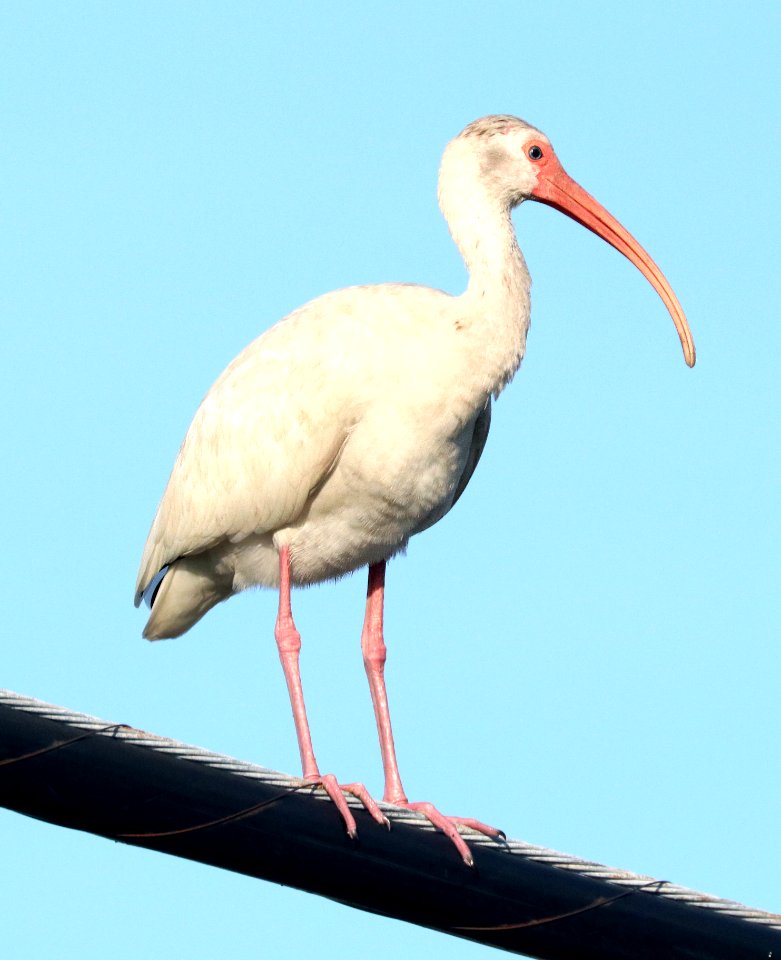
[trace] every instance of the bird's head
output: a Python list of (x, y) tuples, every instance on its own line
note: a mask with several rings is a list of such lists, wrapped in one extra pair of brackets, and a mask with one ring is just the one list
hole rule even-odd
[[(443, 162), (443, 171), (468, 177), (480, 186), (489, 200), (507, 208), (512, 208), (532, 195), (537, 186), (540, 167), (537, 161), (537, 150), (543, 150), (546, 158), (550, 155), (551, 149), (547, 137), (515, 116), (487, 116), (471, 123), (448, 145)], [(537, 146), (529, 157), (527, 144)]]
[(604, 207), (581, 187), (565, 172), (546, 136), (517, 117), (499, 115), (485, 117), (471, 123), (448, 146), (444, 154), (440, 182), (440, 190), (479, 185), (483, 197), (491, 204), (497, 204), (508, 211), (526, 199), (542, 202), (564, 213), (602, 238), (629, 259), (653, 285), (668, 309), (676, 327), (687, 364), (693, 367), (696, 354), (692, 335), (681, 306), (664, 275), (641, 245)]

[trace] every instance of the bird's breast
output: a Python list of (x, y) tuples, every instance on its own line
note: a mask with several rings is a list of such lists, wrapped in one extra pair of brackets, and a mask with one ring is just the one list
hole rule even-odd
[(452, 417), (428, 418), (406, 416), (393, 405), (374, 411), (355, 426), (329, 476), (312, 497), (299, 521), (278, 534), (278, 541), (290, 543), (294, 581), (311, 582), (342, 575), (364, 565), (383, 560), (404, 549), (410, 537), (432, 525), (449, 511), (467, 462), (474, 428), (474, 419), (456, 426)]

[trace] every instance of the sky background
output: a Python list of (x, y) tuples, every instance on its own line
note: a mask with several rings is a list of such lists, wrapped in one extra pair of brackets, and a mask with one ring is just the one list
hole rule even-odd
[[(410, 798), (502, 826), (509, 835), (772, 910), (780, 910), (779, 604), (779, 357), (777, 3), (695, 3), (361, 2), (6, 3), (0, 5), (0, 311), (4, 609), (0, 686), (298, 774), (296, 742), (273, 637), (276, 595), (261, 591), (231, 599), (180, 640), (147, 645), (131, 600), (140, 552), (179, 444), (202, 395), (231, 358), (270, 324), (321, 292), (357, 283), (409, 280), (461, 293), (466, 273), (435, 205), (440, 151), (468, 122), (486, 113), (515, 112), (546, 132), (568, 172), (625, 224), (660, 264), (687, 311), (699, 352), (695, 370), (685, 367), (672, 323), (649, 283), (614, 250), (549, 207), (526, 203), (514, 218), (533, 279), (533, 324), (522, 370), (498, 402), (484, 459), (458, 507), (389, 566), (387, 600), (388, 684), (402, 773)], [(427, 958), (437, 949), (458, 960), (488, 955), (485, 948), (365, 914), (299, 892), (42, 824), (4, 811), (0, 813), (0, 918), (8, 960), (127, 958), (298, 957), (304, 944), (323, 957)], [(379, 754), (359, 648), (365, 576), (294, 594), (308, 706), (320, 767), (383, 792)]]

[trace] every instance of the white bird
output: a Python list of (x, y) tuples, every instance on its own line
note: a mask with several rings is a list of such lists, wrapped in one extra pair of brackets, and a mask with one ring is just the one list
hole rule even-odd
[(501, 832), (475, 820), (442, 816), (431, 804), (410, 804), (403, 789), (396, 759), (384, 680), (383, 599), (386, 561), (405, 548), (410, 538), (440, 520), (460, 497), (478, 462), (488, 435), (492, 402), (516, 373), (524, 354), (530, 315), (530, 278), (513, 229), (510, 211), (526, 198), (547, 203), (589, 228), (629, 258), (656, 288), (675, 322), (687, 364), (694, 365), (696, 351), (682, 308), (660, 270), (632, 236), (564, 172), (546, 136), (513, 116), (489, 116), (471, 123), (445, 149), (439, 177), (439, 203), (469, 272), (468, 288), (459, 296), (411, 284), (360, 286), (329, 293), (296, 310), (259, 337), (234, 359), (206, 395), (184, 440), (150, 532), (140, 566), (135, 602), (147, 597), (152, 611), (143, 635), (150, 640), (180, 636), (221, 600), (254, 585), (280, 589), (275, 635), (289, 691), (305, 780), (322, 785), (337, 805), (351, 837), (357, 830), (341, 789), (357, 795), (378, 822), (388, 822), (361, 784), (339, 785), (332, 775), (320, 775), (312, 747), (298, 666), (300, 639), (291, 615), (290, 587), (338, 578), (368, 564), (369, 586), (361, 645), (378, 728), (385, 779), (384, 801), (421, 811), (449, 836), (468, 865), (473, 858), (456, 825), (463, 824), (495, 837)]

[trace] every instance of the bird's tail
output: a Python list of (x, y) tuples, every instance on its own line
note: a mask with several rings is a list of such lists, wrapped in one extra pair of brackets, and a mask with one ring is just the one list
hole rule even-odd
[(230, 584), (214, 576), (212, 565), (204, 554), (190, 557), (183, 557), (171, 564), (160, 582), (152, 601), (152, 612), (143, 632), (145, 639), (154, 640), (178, 637), (189, 629), (214, 606), (231, 595), (232, 591)]

